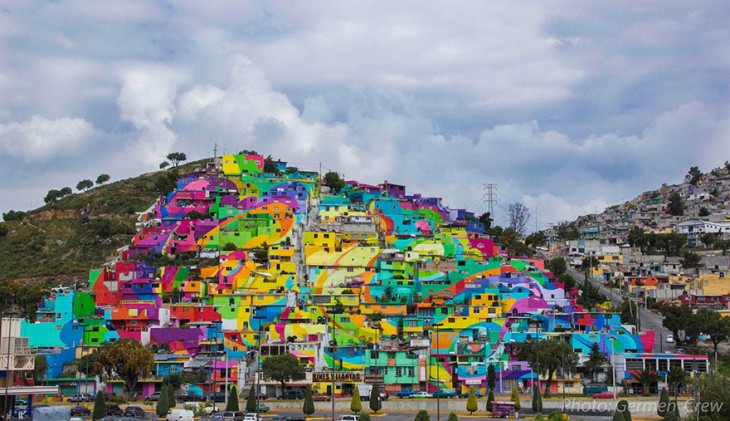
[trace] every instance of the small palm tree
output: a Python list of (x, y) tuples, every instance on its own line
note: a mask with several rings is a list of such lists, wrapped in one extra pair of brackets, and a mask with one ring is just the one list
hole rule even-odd
[(635, 379), (641, 383), (642, 387), (642, 395), (647, 397), (650, 393), (650, 388), (651, 384), (657, 382), (659, 378), (657, 372), (649, 369), (645, 369), (641, 370), (637, 370), (630, 373)]

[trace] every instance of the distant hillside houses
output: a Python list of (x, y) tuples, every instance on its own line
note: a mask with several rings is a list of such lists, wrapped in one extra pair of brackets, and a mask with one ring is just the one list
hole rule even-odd
[[(156, 350), (154, 374), (138, 382), (136, 393), (145, 397), (159, 390), (163, 378), (172, 373), (198, 373), (197, 380), (184, 386), (189, 393), (205, 395), (223, 390), (226, 384), (238, 384), (240, 391), (255, 387), (273, 397), (309, 386), (319, 392), (348, 397), (362, 383), (379, 383), (388, 394), (408, 390), (467, 392), (472, 386), (486, 394), (488, 366), (492, 365), (498, 374), (497, 390), (528, 389), (547, 379), (519, 358), (520, 343), (553, 338), (569, 343), (581, 363), (577, 374), (553, 377), (550, 388), (554, 392), (563, 387), (570, 393), (581, 393), (581, 382), (590, 381), (581, 368), (594, 344), (608, 359), (615, 358), (618, 384), (638, 385), (627, 366), (658, 370), (663, 380), (666, 368), (650, 357), (657, 346), (654, 331), (638, 332), (605, 303), (589, 309), (578, 303), (579, 290), (566, 288), (539, 259), (508, 255), (467, 209), (449, 209), (441, 199), (408, 192), (405, 186), (386, 181), (377, 185), (350, 180), (329, 188), (318, 173), (292, 168), (280, 161), (266, 172), (267, 160), (259, 154), (225, 155), (179, 179), (176, 188), (139, 216), (136, 235), (111, 263), (89, 272), (88, 290), (60, 289), (48, 294), (39, 307), (36, 322), (24, 321), (19, 332), (49, 362), (48, 381), (66, 378), (71, 361), (121, 337), (133, 339)], [(615, 279), (620, 273), (631, 293), (664, 283), (654, 268), (666, 272), (671, 285), (676, 277), (670, 260), (633, 259), (625, 243), (603, 244), (598, 239), (566, 245), (574, 256), (594, 255), (601, 264), (592, 275)], [(305, 379), (282, 384), (255, 372), (260, 361), (284, 354), (294, 355), (306, 372)], [(95, 387), (121, 395), (121, 382), (96, 380)], [(633, 278), (626, 275), (643, 269), (653, 270)], [(667, 356), (661, 361), (680, 360), (680, 356)], [(706, 361), (706, 355), (692, 359)]]

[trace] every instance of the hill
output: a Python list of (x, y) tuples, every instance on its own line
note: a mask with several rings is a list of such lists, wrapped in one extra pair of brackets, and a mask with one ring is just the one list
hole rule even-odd
[(180, 175), (191, 171), (205, 162), (204, 160), (189, 163), (176, 167), (102, 185), (84, 192), (69, 195), (37, 209), (27, 212), (21, 220), (12, 220), (0, 223), (0, 281), (15, 280), (48, 282), (49, 284), (85, 282), (90, 268), (98, 267), (114, 256), (118, 248), (129, 244), (134, 233), (137, 213), (145, 211), (163, 194), (175, 189), (175, 181)]

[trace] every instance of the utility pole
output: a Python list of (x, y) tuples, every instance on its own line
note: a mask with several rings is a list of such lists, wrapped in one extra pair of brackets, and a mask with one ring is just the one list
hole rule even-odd
[(497, 202), (496, 196), (497, 190), (497, 183), (488, 183), (483, 185), (483, 190), (485, 191), (483, 195), (484, 201), (487, 205), (488, 211), (493, 222), (495, 221), (494, 206)]

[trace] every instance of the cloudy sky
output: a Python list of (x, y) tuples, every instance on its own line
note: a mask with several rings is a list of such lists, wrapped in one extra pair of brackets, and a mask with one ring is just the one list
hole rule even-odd
[(442, 196), (448, 205), (483, 211), (483, 184), (498, 183), (497, 221), (504, 223), (507, 204), (520, 201), (536, 211), (539, 228), (630, 199), (665, 182), (678, 183), (691, 165), (708, 171), (730, 159), (730, 4), (726, 1), (437, 2), (411, 1), (305, 2), (249, 1), (57, 1), (3, 0), (0, 4), (0, 211), (38, 207), (48, 189), (75, 185), (80, 180), (108, 172), (114, 181), (156, 169), (168, 152), (183, 151), (192, 159), (212, 156), (213, 145), (230, 152), (251, 148), (307, 169), (327, 168), (367, 183), (387, 181), (407, 184), (409, 191)]

